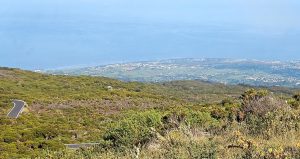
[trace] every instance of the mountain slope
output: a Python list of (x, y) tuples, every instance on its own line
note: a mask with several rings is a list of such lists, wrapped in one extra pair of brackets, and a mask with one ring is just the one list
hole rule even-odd
[[(152, 129), (163, 130), (168, 128), (168, 125), (161, 125), (167, 114), (178, 114), (183, 113), (183, 116), (188, 116), (188, 120), (192, 123), (199, 122), (207, 126), (204, 129), (221, 127), (228, 120), (227, 117), (235, 113), (239, 106), (239, 98), (242, 93), (252, 87), (239, 85), (234, 86), (196, 81), (177, 81), (162, 83), (154, 83), (124, 82), (103, 77), (48, 75), (15, 69), (7, 68), (0, 68), (0, 158), (15, 158), (43, 156), (46, 149), (50, 151), (58, 151), (64, 148), (64, 144), (95, 142), (102, 142), (103, 140), (109, 145), (111, 138), (115, 134), (109, 134), (115, 132), (117, 136), (124, 133), (121, 143), (128, 144), (139, 142), (147, 141), (153, 138)], [(12, 106), (12, 99), (18, 99), (23, 100), (28, 103), (27, 110), (20, 115), (18, 119), (11, 119), (6, 116)], [(285, 88), (276, 87), (268, 89), (284, 99), (289, 99), (297, 90)], [(110, 148), (118, 150), (117, 146)]]
[[(184, 81), (176, 83), (176, 87), (171, 84), (148, 84), (133, 82), (123, 82), (107, 78), (83, 76), (78, 77), (66, 76), (57, 76), (41, 74), (17, 69), (7, 68), (0, 68), (0, 148), (0, 158), (17, 158), (33, 156), (40, 156), (42, 151), (46, 149), (53, 150), (64, 148), (63, 144), (89, 142), (97, 142), (112, 122), (125, 115), (127, 111), (134, 111), (133, 114), (149, 109), (160, 108), (162, 109), (175, 106), (191, 105), (192, 103), (199, 104), (203, 101), (210, 102), (215, 101), (219, 101), (228, 96), (218, 89), (225, 86), (198, 82), (188, 84)], [(28, 110), (20, 115), (18, 119), (11, 119), (6, 116), (13, 106), (12, 99), (19, 99), (28, 102)], [(243, 88), (236, 88), (232, 94), (236, 96), (243, 91)], [(191, 91), (193, 85), (193, 89), (200, 88), (205, 88), (205, 90)], [(183, 86), (187, 86), (184, 91), (178, 91)], [(215, 95), (210, 96), (213, 91)]]

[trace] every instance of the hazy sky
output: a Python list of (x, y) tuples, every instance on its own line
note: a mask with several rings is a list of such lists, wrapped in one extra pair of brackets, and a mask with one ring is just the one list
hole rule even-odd
[(19, 67), (26, 69), (40, 69), (84, 65), (99, 65), (108, 63), (132, 61), (174, 58), (202, 58), (211, 57), (232, 58), (300, 60), (300, 0), (294, 0), (171, 0), (37, 0), (0, 0), (0, 66)]

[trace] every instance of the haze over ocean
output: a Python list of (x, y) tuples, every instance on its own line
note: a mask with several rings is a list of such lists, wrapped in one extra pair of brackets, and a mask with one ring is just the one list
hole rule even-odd
[(300, 60), (300, 0), (249, 0), (245, 1), (237, 0), (209, 0), (205, 1), (193, 0), (180, 1), (176, 0), (153, 0), (149, 1), (141, 0), (28, 0), (1, 0), (0, 5), (0, 66), (17, 67), (27, 69), (42, 69), (69, 66), (104, 64), (110, 63), (173, 58), (204, 58), (208, 57), (227, 58), (243, 58), (269, 60)]

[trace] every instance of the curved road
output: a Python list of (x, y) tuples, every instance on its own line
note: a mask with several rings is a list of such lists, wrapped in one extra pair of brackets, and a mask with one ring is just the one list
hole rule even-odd
[(13, 100), (14, 106), (8, 114), (7, 116), (11, 118), (18, 118), (19, 114), (21, 113), (24, 108), (25, 104), (25, 102), (20, 100)]

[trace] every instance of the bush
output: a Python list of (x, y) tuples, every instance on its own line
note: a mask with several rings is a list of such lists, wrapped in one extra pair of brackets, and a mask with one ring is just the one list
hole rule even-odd
[(295, 100), (290, 101), (289, 103), (293, 109), (299, 109), (300, 107), (300, 102)]
[(300, 100), (300, 93), (298, 93), (294, 95), (293, 98), (297, 101), (299, 102)]
[(189, 112), (189, 113), (187, 117), (187, 121), (192, 125), (190, 126), (199, 127), (203, 129), (208, 130), (208, 129), (217, 125), (218, 125), (219, 122), (210, 115), (210, 113), (197, 111), (193, 111)]
[(243, 111), (247, 114), (252, 114), (257, 115), (259, 116), (264, 115), (269, 112), (280, 109), (288, 108), (288, 106), (284, 101), (272, 96), (267, 96), (259, 99), (253, 100), (248, 103), (244, 105), (243, 106)]
[(286, 110), (277, 110), (273, 112), (270, 112), (262, 116), (250, 115), (246, 118), (244, 127), (248, 130), (247, 131), (250, 135), (257, 136), (261, 135), (267, 138), (267, 139), (273, 136), (279, 136), (288, 135), (289, 132), (294, 131), (299, 131), (300, 125), (300, 121), (299, 112), (294, 112)]
[(233, 105), (234, 103), (235, 102), (231, 99), (228, 98), (221, 101), (222, 106), (224, 106)]
[(265, 97), (269, 95), (269, 92), (266, 90), (260, 90), (250, 89), (246, 91), (241, 95), (240, 99), (242, 100), (243, 105), (247, 104), (247, 103), (252, 101), (255, 100), (262, 99), (260, 98)]
[(161, 114), (156, 111), (148, 111), (146, 112), (139, 113), (133, 112), (131, 112), (127, 114), (125, 118), (118, 122), (113, 124), (111, 128), (106, 132), (104, 136), (104, 140), (109, 141), (111, 141), (115, 147), (131, 147), (135, 145), (139, 145), (139, 144), (143, 145), (150, 141), (155, 134), (154, 133), (152, 129), (158, 129), (162, 126), (161, 119)]

